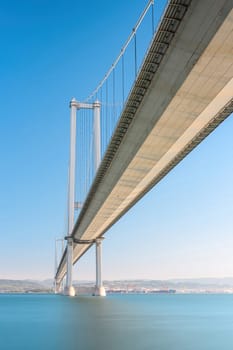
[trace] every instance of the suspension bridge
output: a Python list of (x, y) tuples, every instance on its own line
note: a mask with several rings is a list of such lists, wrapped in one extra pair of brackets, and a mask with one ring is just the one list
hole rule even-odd
[[(154, 18), (156, 7), (150, 0), (117, 58), (98, 86), (85, 101), (80, 102), (73, 98), (70, 103), (71, 121), (69, 182), (68, 205), (68, 227), (66, 239), (66, 247), (56, 268), (55, 279), (55, 290), (59, 291), (63, 279), (66, 275), (65, 294), (72, 296), (75, 292), (72, 283), (72, 267), (92, 245), (96, 244), (96, 280), (95, 295), (105, 296), (105, 291), (102, 283), (101, 268), (101, 244), (103, 236), (114, 223), (121, 217), (212, 131), (233, 112), (233, 5), (232, 0), (169, 0), (156, 28)], [(140, 30), (143, 34), (141, 43)]]

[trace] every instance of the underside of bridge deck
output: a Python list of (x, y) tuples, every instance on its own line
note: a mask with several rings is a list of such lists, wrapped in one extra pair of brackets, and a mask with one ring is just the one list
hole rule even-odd
[[(223, 1), (199, 0), (191, 1), (171, 1), (151, 45), (126, 104), (108, 149), (102, 162), (86, 201), (72, 232), (72, 236), (78, 239), (91, 240), (101, 236), (145, 194), (233, 111), (233, 18), (232, 1)], [(75, 262), (83, 255), (90, 245), (74, 244), (73, 261)], [(65, 251), (57, 272), (57, 279), (61, 280), (66, 272), (65, 260)]]

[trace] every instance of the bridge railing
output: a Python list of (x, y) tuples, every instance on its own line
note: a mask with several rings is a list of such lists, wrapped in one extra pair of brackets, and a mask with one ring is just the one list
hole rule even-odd
[[(103, 158), (122, 112), (130, 92), (139, 72), (147, 51), (154, 36), (156, 29), (169, 0), (161, 0), (154, 4), (154, 0), (150, 0), (141, 15), (123, 47), (121, 49), (119, 54), (101, 81), (84, 102), (91, 104), (98, 100), (101, 105), (101, 157)], [(81, 205), (77, 208), (76, 217), (77, 217), (87, 196), (89, 190), (95, 176), (93, 149), (93, 118), (92, 111), (85, 109), (78, 111), (77, 125), (76, 176), (76, 194), (77, 202)]]

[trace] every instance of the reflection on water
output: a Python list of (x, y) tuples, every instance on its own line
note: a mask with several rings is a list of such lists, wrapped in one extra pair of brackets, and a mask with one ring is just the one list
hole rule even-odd
[(121, 350), (206, 350), (233, 350), (233, 295), (117, 295), (104, 298), (92, 297), (77, 297), (73, 298), (51, 295), (0, 295), (0, 349), (5, 350), (77, 350), (94, 350), (98, 349)]

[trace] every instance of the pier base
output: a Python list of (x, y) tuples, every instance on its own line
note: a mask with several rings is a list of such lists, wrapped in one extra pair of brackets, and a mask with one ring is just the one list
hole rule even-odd
[(104, 286), (98, 287), (96, 285), (95, 289), (94, 296), (106, 296), (106, 292)]
[(56, 282), (55, 280), (54, 285), (54, 292), (55, 294), (59, 294), (61, 290), (61, 284)]
[(73, 297), (76, 295), (75, 288), (72, 286), (68, 287), (65, 287), (64, 291), (64, 295), (68, 296)]

